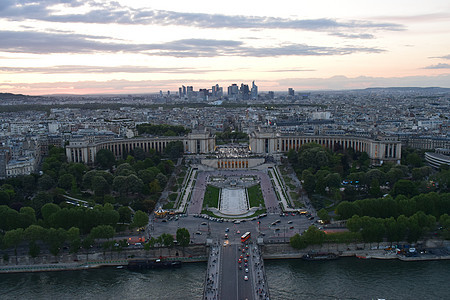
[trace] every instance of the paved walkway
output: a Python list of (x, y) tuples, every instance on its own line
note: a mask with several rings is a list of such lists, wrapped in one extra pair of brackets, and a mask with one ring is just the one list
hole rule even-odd
[(220, 213), (227, 215), (240, 215), (245, 214), (248, 210), (248, 203), (245, 189), (241, 188), (224, 188), (221, 190)]
[(203, 299), (208, 300), (215, 300), (219, 299), (219, 291), (220, 279), (219, 281), (220, 264), (221, 246), (216, 244), (210, 248), (210, 252), (207, 269), (206, 277), (206, 281), (204, 287), (204, 292)]

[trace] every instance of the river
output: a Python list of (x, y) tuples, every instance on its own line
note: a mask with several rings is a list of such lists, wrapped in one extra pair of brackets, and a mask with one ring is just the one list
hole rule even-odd
[[(374, 260), (359, 260), (355, 258), (342, 258), (338, 260), (322, 262), (307, 262), (299, 260), (266, 261), (265, 265), (272, 299), (424, 299), (446, 299), (450, 293), (450, 261), (404, 262), (393, 260), (388, 261)], [(167, 270), (148, 270), (140, 272), (132, 272), (125, 269), (106, 268), (77, 271), (13, 274), (0, 274), (0, 299), (201, 299), (206, 268), (204, 263), (184, 264), (181, 269)]]

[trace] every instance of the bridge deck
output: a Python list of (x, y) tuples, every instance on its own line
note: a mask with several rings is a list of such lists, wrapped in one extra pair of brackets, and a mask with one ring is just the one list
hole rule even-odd
[[(265, 277), (263, 262), (260, 251), (258, 246), (252, 243), (247, 244), (247, 247), (238, 241), (230, 241), (230, 244), (211, 247), (211, 252), (208, 264), (208, 269), (205, 286), (204, 299), (239, 300), (246, 300), (269, 299), (268, 286)], [(238, 263), (239, 258), (243, 261)]]

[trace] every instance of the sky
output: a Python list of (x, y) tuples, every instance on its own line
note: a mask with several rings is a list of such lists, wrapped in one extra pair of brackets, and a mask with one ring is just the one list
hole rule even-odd
[(450, 88), (450, 0), (376, 0), (335, 0), (219, 1), (193, 0), (189, 1), (99, 0), (0, 0), (0, 92), (19, 93), (31, 95), (62, 94), (133, 94), (175, 91), (182, 85), (192, 85), (196, 90), (218, 84), (225, 88), (233, 83), (256, 83), (260, 91), (286, 91), (290, 87), (297, 91), (355, 89), (373, 87), (411, 86), (418, 87), (440, 86)]

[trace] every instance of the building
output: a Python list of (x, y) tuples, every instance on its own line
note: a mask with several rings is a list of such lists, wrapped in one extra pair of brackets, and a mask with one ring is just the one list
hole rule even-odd
[[(441, 153), (427, 152), (425, 154), (425, 159), (427, 163), (431, 166), (436, 169), (439, 169), (441, 165), (446, 165), (450, 166), (450, 157), (449, 155), (445, 155)], [(444, 151), (447, 153), (450, 152), (449, 150)]]
[(396, 163), (400, 163), (401, 155), (401, 142), (394, 137), (383, 137), (371, 138), (358, 136), (344, 135), (303, 135), (292, 133), (282, 133), (274, 131), (255, 131), (250, 134), (250, 149), (252, 153), (262, 155), (271, 155), (285, 153), (292, 149), (298, 150), (302, 145), (313, 142), (333, 150), (352, 148), (356, 151), (366, 152), (374, 165), (380, 165), (387, 161), (391, 161)]
[(213, 152), (215, 147), (215, 137), (211, 135), (208, 131), (198, 131), (187, 134), (187, 136), (173, 137), (155, 137), (141, 138), (121, 139), (99, 142), (91, 142), (84, 138), (80, 139), (73, 139), (66, 147), (66, 154), (68, 162), (81, 162), (91, 164), (95, 162), (96, 155), (99, 150), (104, 149), (111, 150), (118, 160), (124, 157), (135, 148), (140, 148), (147, 152), (151, 149), (161, 152), (165, 149), (170, 142), (182, 141), (184, 148), (184, 152), (190, 154), (203, 154)]
[(288, 96), (294, 97), (295, 96), (295, 92), (293, 88), (288, 88)]
[(256, 100), (258, 97), (258, 87), (256, 86), (254, 81), (252, 82), (251, 95), (251, 99)]

